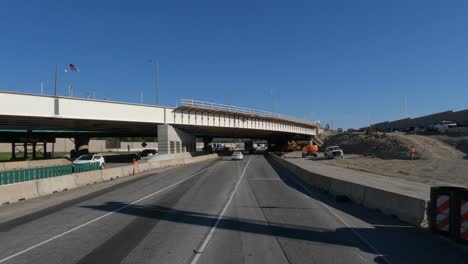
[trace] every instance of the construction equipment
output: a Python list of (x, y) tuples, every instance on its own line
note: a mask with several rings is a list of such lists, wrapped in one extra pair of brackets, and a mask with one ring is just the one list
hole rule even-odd
[(317, 146), (314, 142), (313, 144), (309, 144), (305, 146), (302, 150), (302, 158), (304, 158), (308, 156), (312, 156), (316, 158), (317, 158), (318, 148), (318, 144)]

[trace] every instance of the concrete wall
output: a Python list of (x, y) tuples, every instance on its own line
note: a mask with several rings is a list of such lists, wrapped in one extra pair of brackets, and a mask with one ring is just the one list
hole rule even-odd
[[(125, 152), (130, 145), (130, 151), (140, 151), (144, 149), (141, 145), (142, 142), (120, 142), (120, 149), (106, 148), (106, 140), (90, 140), (89, 145), (89, 152), (107, 152), (111, 150), (116, 151), (120, 150)], [(69, 153), (75, 147), (73, 141), (67, 138), (57, 138), (54, 147), (54, 152), (64, 152)], [(0, 152), (11, 152), (11, 143), (0, 143)], [(147, 144), (146, 148), (158, 148), (158, 142), (146, 142)], [(49, 153), (52, 149), (52, 143), (47, 143), (47, 150)]]
[(196, 137), (185, 132), (170, 125), (158, 125), (158, 130), (159, 152), (161, 154), (170, 154), (186, 152), (194, 152), (196, 149)]

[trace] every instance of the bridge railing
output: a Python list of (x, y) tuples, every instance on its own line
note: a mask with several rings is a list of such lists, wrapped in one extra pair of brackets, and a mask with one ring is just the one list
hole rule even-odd
[(180, 99), (180, 106), (189, 106), (198, 107), (216, 110), (235, 112), (246, 114), (283, 119), (291, 121), (303, 123), (316, 125), (318, 123), (308, 120), (306, 120), (280, 114), (262, 110), (258, 110), (242, 107), (230, 105), (222, 104), (215, 103), (202, 101), (189, 99)]

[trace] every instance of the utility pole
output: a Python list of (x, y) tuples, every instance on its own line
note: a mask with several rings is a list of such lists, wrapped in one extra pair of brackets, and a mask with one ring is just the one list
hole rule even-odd
[(93, 99), (96, 99), (96, 93), (94, 89), (93, 92)]
[(57, 95), (57, 89), (58, 73), (58, 64), (56, 64), (55, 74), (55, 78), (54, 93), (55, 98)]
[(42, 96), (44, 91), (43, 86), (43, 82), (41, 79), (40, 84), (40, 93)]
[(143, 93), (144, 92), (140, 91), (140, 103), (143, 104)]

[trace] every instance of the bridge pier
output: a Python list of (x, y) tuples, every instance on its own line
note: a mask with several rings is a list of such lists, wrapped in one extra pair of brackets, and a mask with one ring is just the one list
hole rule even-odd
[(157, 129), (158, 133), (158, 150), (160, 154), (172, 154), (186, 152), (196, 152), (196, 140), (195, 136), (181, 130), (170, 125), (158, 125)]
[(207, 150), (210, 143), (212, 142), (213, 138), (214, 137), (204, 137), (202, 138), (203, 144), (203, 150), (205, 151)]
[(81, 155), (88, 154), (89, 152), (89, 145), (90, 137), (88, 136), (78, 136), (74, 138), (75, 147), (74, 151), (70, 153), (72, 158), (78, 157)]

